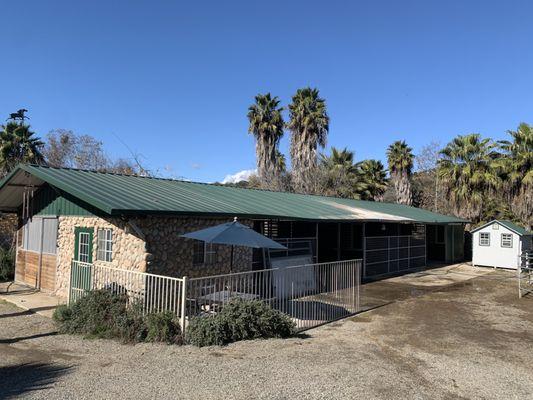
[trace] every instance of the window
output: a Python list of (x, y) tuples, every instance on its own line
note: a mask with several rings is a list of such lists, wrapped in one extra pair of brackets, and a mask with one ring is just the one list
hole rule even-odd
[(497, 223), (493, 223), (492, 228), (494, 230), (499, 230), (499, 224)]
[(36, 217), (27, 220), (23, 227), (21, 247), (27, 251), (40, 252), (42, 247), (42, 253), (51, 254), (56, 254), (57, 240), (57, 218), (47, 218)]
[(80, 232), (79, 234), (78, 251), (78, 261), (87, 263), (88, 261), (89, 263), (90, 253), (89, 255), (90, 249), (90, 234), (86, 232)]
[(113, 261), (112, 260), (112, 229), (98, 229), (98, 237), (97, 260), (109, 262)]
[(216, 258), (217, 250), (216, 245), (208, 243), (201, 241), (195, 241), (193, 245), (193, 265), (208, 265), (212, 264), (216, 262)]
[(202, 241), (195, 240), (193, 246), (193, 265), (195, 265), (204, 264), (205, 256), (205, 243)]
[(479, 245), (482, 246), (490, 246), (490, 233), (486, 232), (481, 232), (479, 238)]
[(513, 247), (512, 238), (512, 234), (503, 234), (502, 232), (501, 237), (501, 247), (506, 248), (511, 248)]

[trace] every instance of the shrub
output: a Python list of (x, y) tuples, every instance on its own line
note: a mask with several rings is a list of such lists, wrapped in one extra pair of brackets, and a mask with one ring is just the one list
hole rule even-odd
[(176, 319), (176, 316), (170, 312), (162, 312), (160, 313), (154, 313), (146, 315), (145, 321), (147, 330), (146, 341), (151, 342), (165, 342), (170, 344), (174, 343), (177, 344), (181, 344), (181, 331), (179, 323)]
[(57, 323), (61, 324), (71, 319), (72, 317), (72, 308), (67, 305), (60, 305), (55, 309), (53, 314), (53, 318)]
[(146, 341), (147, 329), (144, 316), (142, 310), (142, 303), (137, 303), (132, 304), (127, 310), (128, 311), (118, 317), (116, 323), (116, 336), (126, 343), (134, 343)]
[(276, 337), (283, 338), (292, 335), (295, 331), (295, 323), (286, 315), (271, 308), (266, 304), (260, 301), (245, 301), (237, 298), (232, 300), (216, 315), (205, 317), (196, 317), (191, 320), (187, 332), (189, 342), (199, 347), (211, 345), (224, 345), (235, 341), (262, 338), (271, 338)]
[(0, 247), (0, 281), (8, 281), (14, 279), (15, 263), (14, 252), (12, 249)]
[(71, 305), (63, 305), (56, 308), (53, 317), (58, 326), (61, 333), (80, 334), (93, 338), (117, 338), (124, 342), (131, 343), (148, 341), (149, 342), (161, 342), (182, 344), (180, 327), (173, 314), (168, 312), (143, 315), (141, 303), (134, 303), (128, 306), (127, 301), (127, 296), (114, 294), (108, 290), (102, 289), (89, 292), (75, 303)]
[(117, 336), (119, 328), (118, 320), (126, 314), (127, 298), (124, 296), (118, 296), (106, 290), (96, 290), (89, 292), (72, 305), (67, 306), (70, 310), (68, 311), (61, 307), (54, 312), (54, 319), (58, 323), (60, 332), (65, 333), (74, 333), (83, 334), (89, 337), (108, 338)]

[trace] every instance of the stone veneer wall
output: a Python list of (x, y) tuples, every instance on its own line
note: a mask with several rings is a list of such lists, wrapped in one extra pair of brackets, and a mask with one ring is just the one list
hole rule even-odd
[[(76, 216), (60, 216), (58, 221), (56, 291), (57, 296), (67, 297), (67, 295), (70, 273), (70, 267), (74, 254), (75, 237), (74, 234), (75, 227), (83, 227), (94, 228), (93, 241), (93, 250), (92, 259), (94, 264), (145, 272), (148, 255), (146, 251), (146, 246), (144, 240), (138, 236), (126, 222), (119, 218), (80, 217)], [(113, 253), (111, 262), (106, 262), (97, 260), (97, 228), (108, 228), (113, 229)]]
[[(217, 246), (216, 262), (210, 265), (193, 265), (193, 240), (180, 238), (182, 234), (233, 220), (226, 218), (189, 217), (167, 217), (151, 216), (130, 218), (131, 223), (141, 232), (139, 233), (127, 222), (121, 218), (111, 217), (107, 218), (93, 217), (61, 216), (58, 222), (58, 239), (56, 289), (56, 294), (63, 297), (67, 297), (71, 261), (74, 255), (74, 227), (94, 227), (93, 244), (93, 263), (138, 271), (177, 277), (195, 277), (226, 273), (230, 272), (230, 260), (231, 248), (227, 246)], [(113, 255), (112, 262), (105, 262), (96, 260), (97, 250), (97, 228), (113, 228)], [(251, 248), (235, 247), (232, 272), (250, 270), (252, 263), (252, 252)], [(241, 223), (251, 226), (253, 221), (243, 220)]]
[[(183, 234), (227, 222), (231, 222), (233, 218), (183, 217), (149, 217), (139, 221), (139, 225), (146, 237), (147, 248), (149, 253), (148, 259), (147, 272), (177, 277), (197, 277), (230, 272), (231, 246), (216, 245), (217, 250), (215, 263), (208, 265), (193, 265), (193, 240), (179, 237)], [(251, 270), (252, 260), (252, 248), (234, 247), (234, 260), (232, 272)], [(238, 220), (243, 224), (252, 226), (252, 220)]]

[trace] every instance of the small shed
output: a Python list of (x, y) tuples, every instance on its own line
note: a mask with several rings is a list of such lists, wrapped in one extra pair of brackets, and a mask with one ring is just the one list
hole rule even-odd
[(502, 220), (494, 220), (472, 230), (472, 264), (475, 266), (488, 266), (501, 268), (516, 269), (519, 264), (519, 257), (522, 252), (532, 248), (532, 232), (528, 231), (524, 228), (510, 221)]

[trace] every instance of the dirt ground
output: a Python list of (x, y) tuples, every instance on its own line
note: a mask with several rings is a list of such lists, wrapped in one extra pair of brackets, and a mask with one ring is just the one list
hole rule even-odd
[(518, 299), (516, 283), (511, 272), (476, 269), (464, 266), (456, 269), (438, 269), (364, 285), (362, 293), (364, 307), (372, 309), (354, 317), (323, 326), (292, 339), (241, 342), (226, 347), (198, 348), (146, 344), (131, 346), (103, 340), (85, 340), (78, 337), (54, 334), (54, 326), (48, 318), (21, 310), (7, 303), (0, 303), (0, 398), (55, 398), (218, 399), (342, 399), (346, 398), (417, 399), (533, 399), (533, 297)]

